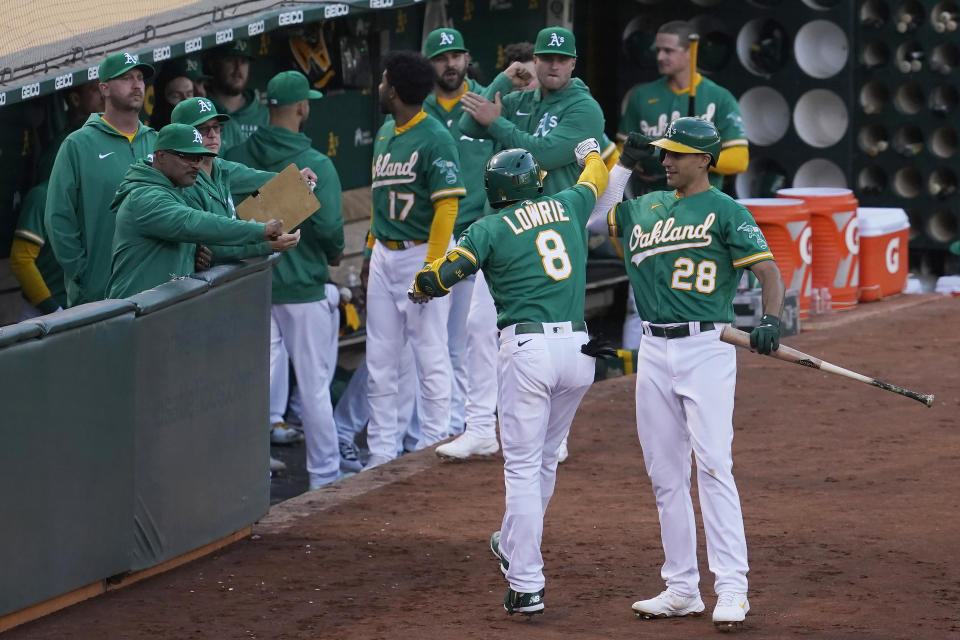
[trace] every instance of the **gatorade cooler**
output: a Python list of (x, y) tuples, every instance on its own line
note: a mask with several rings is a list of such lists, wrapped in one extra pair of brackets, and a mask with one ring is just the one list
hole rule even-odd
[(804, 320), (810, 316), (812, 286), (811, 279), (811, 235), (810, 214), (803, 200), (784, 198), (758, 198), (737, 200), (750, 211), (763, 233), (779, 268), (787, 290), (798, 291), (799, 317)]
[(860, 274), (859, 301), (874, 301), (884, 297), (903, 292), (906, 287), (908, 272), (908, 245), (910, 224), (907, 215), (902, 208), (858, 208), (857, 213), (860, 242)]
[(812, 287), (816, 289), (828, 287), (831, 297), (831, 309), (836, 310), (849, 310), (856, 306), (859, 286), (859, 242), (856, 211), (858, 203), (851, 190), (844, 188), (808, 187), (779, 189), (776, 193), (778, 197), (804, 200), (809, 211), (812, 234)]

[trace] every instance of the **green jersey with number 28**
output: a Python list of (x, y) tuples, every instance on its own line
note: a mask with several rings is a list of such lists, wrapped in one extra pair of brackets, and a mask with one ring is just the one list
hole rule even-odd
[(498, 312), (497, 325), (500, 329), (519, 322), (551, 322), (582, 321), (584, 316), (585, 278), (587, 247), (586, 221), (596, 200), (595, 187), (589, 183), (580, 183), (553, 196), (523, 201), (480, 219), (467, 229), (455, 250), (463, 253), (482, 269)]
[(703, 192), (679, 199), (674, 191), (658, 191), (619, 204), (607, 214), (611, 237), (621, 237), (626, 270), (634, 292), (640, 318), (656, 324), (699, 321), (733, 322), (734, 316), (732, 304), (743, 268), (760, 261), (774, 259), (763, 234), (746, 208), (714, 187)]

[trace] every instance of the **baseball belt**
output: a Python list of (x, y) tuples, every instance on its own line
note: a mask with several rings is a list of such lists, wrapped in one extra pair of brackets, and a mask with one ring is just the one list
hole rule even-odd
[[(664, 326), (649, 324), (648, 327), (650, 335), (667, 339), (682, 338), (691, 336), (689, 324), (675, 325), (668, 325)], [(711, 321), (699, 323), (700, 332), (710, 331), (716, 328), (715, 323)]]
[[(542, 323), (517, 323), (514, 330), (514, 334), (541, 334), (545, 333)], [(571, 332), (586, 332), (587, 328), (585, 322), (581, 321), (571, 322)]]
[(393, 250), (405, 250), (422, 244), (426, 242), (426, 240), (390, 240), (378, 239), (387, 248)]

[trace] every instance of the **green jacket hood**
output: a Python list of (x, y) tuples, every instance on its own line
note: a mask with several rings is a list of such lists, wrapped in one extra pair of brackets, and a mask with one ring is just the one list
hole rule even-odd
[(254, 162), (247, 162), (248, 166), (263, 167), (272, 167), (282, 163), (312, 148), (312, 140), (302, 133), (295, 133), (284, 128), (275, 126), (262, 126), (244, 142), (244, 149), (252, 158)]
[(109, 208), (115, 211), (119, 208), (125, 198), (138, 189), (145, 187), (161, 186), (172, 189), (176, 187), (163, 173), (156, 169), (144, 159), (140, 159), (131, 165), (124, 175), (124, 179), (119, 186)]

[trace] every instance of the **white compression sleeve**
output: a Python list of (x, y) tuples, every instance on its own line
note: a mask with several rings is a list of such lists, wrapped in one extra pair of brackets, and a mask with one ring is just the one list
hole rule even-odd
[(588, 230), (594, 233), (606, 233), (608, 229), (607, 220), (607, 214), (622, 198), (624, 190), (632, 171), (617, 163), (610, 172), (609, 181), (606, 189), (597, 201), (586, 226)]

